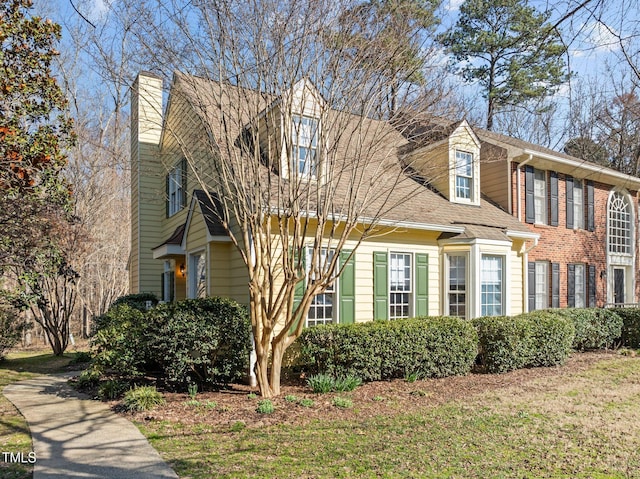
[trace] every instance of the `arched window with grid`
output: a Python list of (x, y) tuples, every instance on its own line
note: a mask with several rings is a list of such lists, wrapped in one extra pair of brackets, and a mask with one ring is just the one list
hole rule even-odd
[(619, 192), (615, 192), (610, 196), (608, 208), (608, 253), (632, 255), (632, 221), (631, 206), (627, 196)]

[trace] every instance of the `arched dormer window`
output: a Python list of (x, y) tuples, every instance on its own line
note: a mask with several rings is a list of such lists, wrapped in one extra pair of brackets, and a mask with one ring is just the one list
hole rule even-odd
[(628, 198), (628, 196), (618, 191), (614, 191), (610, 196), (608, 206), (608, 229), (607, 233), (608, 251), (609, 253), (625, 255), (632, 255), (632, 231), (633, 225), (631, 204)]

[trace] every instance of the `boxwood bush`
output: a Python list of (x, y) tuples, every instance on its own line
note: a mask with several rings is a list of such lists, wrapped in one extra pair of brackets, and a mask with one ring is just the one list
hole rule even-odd
[(298, 340), (303, 360), (310, 365), (310, 372), (329, 374), (335, 377), (351, 375), (366, 381), (384, 380), (412, 375), (418, 378), (441, 377), (466, 374), (470, 371), (477, 353), (477, 333), (469, 322), (454, 317), (427, 317), (387, 321), (377, 321), (348, 325), (326, 325), (305, 329)]
[(479, 357), (480, 363), (489, 373), (501, 373), (525, 367), (530, 361), (533, 356), (533, 350), (534, 346), (531, 321), (522, 318), (502, 316), (477, 317), (471, 321), (477, 330), (479, 341)]
[(146, 313), (146, 319), (149, 324), (146, 330), (147, 346), (151, 356), (159, 366), (164, 379), (172, 385), (183, 388), (189, 383), (204, 385), (223, 385), (243, 377), (247, 372), (249, 355), (251, 347), (251, 328), (246, 308), (229, 299), (212, 297), (162, 304)]
[(622, 318), (623, 324), (621, 334), (621, 342), (623, 346), (636, 349), (640, 349), (640, 308), (616, 308), (612, 310)]
[(531, 356), (526, 364), (527, 367), (538, 367), (553, 366), (563, 364), (571, 353), (573, 343), (575, 334), (575, 328), (573, 322), (568, 318), (560, 314), (555, 310), (543, 310), (528, 313), (521, 315), (515, 319), (522, 321), (529, 321), (529, 329), (531, 336), (531, 347), (530, 352)]
[(623, 319), (612, 309), (586, 308), (570, 308), (566, 309), (557, 310), (558, 313), (563, 315), (568, 318), (574, 323), (575, 331), (575, 337), (573, 343), (573, 348), (580, 351), (613, 347), (620, 338), (622, 333)]

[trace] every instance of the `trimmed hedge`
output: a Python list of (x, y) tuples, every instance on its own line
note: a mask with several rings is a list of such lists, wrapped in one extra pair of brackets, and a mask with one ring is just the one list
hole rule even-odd
[(623, 346), (636, 349), (640, 349), (640, 308), (616, 308), (612, 310), (622, 318), (623, 323), (621, 335), (621, 341)]
[(212, 298), (194, 299), (159, 305), (147, 313), (146, 318), (149, 322), (146, 332), (147, 338), (147, 346), (152, 357), (158, 364), (166, 381), (176, 386), (185, 387), (190, 383), (196, 383), (202, 385), (225, 385), (244, 376), (248, 368), (248, 360), (251, 349), (251, 329), (247, 309), (230, 299), (213, 297)]
[(573, 324), (569, 319), (550, 310), (533, 312), (514, 317), (485, 317), (477, 318), (472, 321), (477, 330), (479, 338), (479, 359), (483, 367), (490, 373), (500, 373), (527, 367), (553, 366), (564, 363), (570, 354), (575, 332)]
[(298, 340), (303, 360), (310, 364), (312, 372), (328, 374), (337, 377), (350, 375), (359, 377), (364, 381), (384, 380), (412, 376), (418, 378), (435, 378), (467, 374), (471, 369), (477, 353), (477, 335), (473, 327), (468, 321), (451, 317), (427, 317), (387, 321), (377, 321), (347, 325), (326, 325), (305, 329)]
[(575, 337), (573, 343), (573, 348), (580, 351), (607, 348), (614, 346), (615, 342), (620, 339), (622, 333), (623, 319), (612, 309), (584, 308), (571, 308), (569, 309), (560, 309), (555, 311), (573, 321), (575, 328)]

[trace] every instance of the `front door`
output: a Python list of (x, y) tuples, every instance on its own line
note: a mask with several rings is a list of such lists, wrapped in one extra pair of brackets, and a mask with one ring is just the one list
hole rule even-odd
[(623, 268), (614, 268), (614, 304), (621, 304), (625, 303), (625, 272)]

